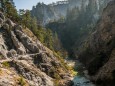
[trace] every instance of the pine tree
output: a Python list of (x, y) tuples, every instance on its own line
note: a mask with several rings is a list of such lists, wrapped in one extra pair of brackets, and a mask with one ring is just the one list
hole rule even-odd
[(18, 21), (18, 16), (16, 8), (15, 9), (14, 5), (10, 4), (12, 3), (8, 1), (10, 0), (3, 0), (3, 7), (5, 15), (9, 18), (16, 22)]

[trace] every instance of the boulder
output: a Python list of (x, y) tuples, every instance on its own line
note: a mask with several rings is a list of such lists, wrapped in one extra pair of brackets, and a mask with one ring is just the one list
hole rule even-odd
[(15, 26), (15, 22), (14, 24), (10, 19), (7, 19), (5, 23), (7, 23), (11, 28)]
[(10, 25), (9, 27), (9, 25), (5, 23), (4, 25), (3, 23), (3, 28), (7, 30), (9, 32)]
[(22, 43), (20, 42), (19, 41), (16, 37), (16, 36), (12, 30), (11, 33), (11, 38), (17, 50), (17, 53), (22, 55), (26, 54), (26, 50)]
[(23, 55), (27, 53), (26, 52), (24, 48), (19, 48), (18, 47), (17, 52), (19, 55)]
[(8, 51), (7, 56), (8, 57), (16, 57), (17, 53), (13, 48), (12, 50)]
[(34, 41), (31, 41), (33, 40), (21, 31), (19, 30), (15, 30), (17, 35), (20, 39), (21, 41), (24, 46), (25, 47), (32, 53), (39, 53), (39, 49), (37, 45)]

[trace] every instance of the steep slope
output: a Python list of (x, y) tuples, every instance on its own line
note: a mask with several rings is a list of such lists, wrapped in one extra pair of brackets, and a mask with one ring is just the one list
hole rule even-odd
[(26, 86), (55, 86), (56, 84), (64, 86), (70, 85), (71, 83), (71, 75), (64, 62), (62, 58), (58, 57), (49, 49), (43, 45), (42, 44), (34, 35), (29, 29), (25, 29), (19, 25), (14, 23), (9, 19), (5, 18), (5, 16), (0, 11), (0, 60), (0, 85), (5, 86), (19, 86), (17, 85)]
[(115, 9), (114, 11), (115, 7), (115, 1), (111, 1), (108, 5), (104, 10), (102, 14), (102, 18), (101, 18), (96, 27), (96, 31), (89, 37), (88, 41), (85, 42), (82, 47), (79, 48), (80, 51), (78, 55), (81, 62), (83, 62), (86, 66), (88, 70), (90, 75), (92, 76), (91, 79), (95, 81), (97, 84), (101, 84), (103, 86), (114, 86), (115, 84), (114, 82), (115, 78), (115, 44), (114, 46), (115, 42)]

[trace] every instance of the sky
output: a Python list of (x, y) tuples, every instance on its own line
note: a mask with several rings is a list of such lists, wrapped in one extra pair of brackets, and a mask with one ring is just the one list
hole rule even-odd
[(45, 4), (49, 4), (53, 2), (59, 1), (61, 0), (13, 0), (17, 9), (17, 10), (22, 9), (27, 9), (31, 10), (32, 8), (32, 6), (34, 6), (39, 2), (44, 2)]

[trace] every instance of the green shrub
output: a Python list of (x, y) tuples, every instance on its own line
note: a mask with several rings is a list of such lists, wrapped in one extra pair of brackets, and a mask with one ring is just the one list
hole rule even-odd
[(4, 58), (2, 57), (4, 56), (0, 54), (0, 59)]
[(54, 86), (59, 86), (59, 80), (54, 80)]
[(2, 69), (0, 69), (0, 76), (2, 73)]
[(7, 67), (8, 69), (10, 66), (9, 62), (3, 62), (3, 64), (2, 62), (3, 66)]
[(20, 77), (18, 80), (18, 84), (21, 86), (26, 86), (26, 82), (23, 77)]

